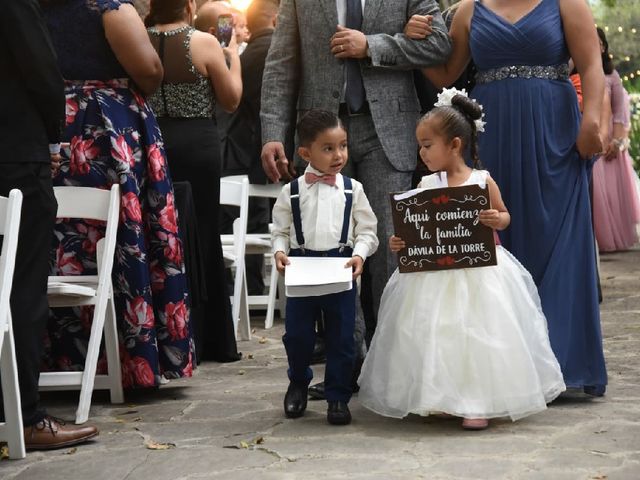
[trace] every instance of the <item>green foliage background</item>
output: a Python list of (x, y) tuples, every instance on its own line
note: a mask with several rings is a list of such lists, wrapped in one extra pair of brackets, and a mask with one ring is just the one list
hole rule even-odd
[(633, 159), (636, 170), (640, 172), (640, 0), (600, 0), (591, 2), (595, 20), (598, 25), (605, 29), (614, 63), (623, 80), (626, 88), (631, 95), (631, 106), (632, 110), (630, 138), (630, 153)]
[(635, 90), (640, 91), (640, 39), (640, 0), (601, 0), (597, 2), (592, 2), (593, 13), (597, 24), (605, 30), (610, 47), (610, 52), (613, 56), (613, 60), (620, 75), (628, 78), (629, 85)]

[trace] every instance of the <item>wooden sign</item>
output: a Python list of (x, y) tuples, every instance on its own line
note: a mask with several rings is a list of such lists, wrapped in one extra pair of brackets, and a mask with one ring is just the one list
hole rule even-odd
[(496, 265), (495, 243), (493, 230), (479, 222), (479, 211), (490, 208), (488, 189), (475, 185), (423, 190), (418, 189), (403, 193), (391, 194), (392, 211), (395, 234), (405, 241), (406, 247), (398, 252), (399, 272), (404, 273), (424, 271), (469, 268)]

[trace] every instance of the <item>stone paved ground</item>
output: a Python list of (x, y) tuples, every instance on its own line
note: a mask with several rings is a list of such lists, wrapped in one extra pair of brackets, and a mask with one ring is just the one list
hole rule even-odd
[[(90, 418), (102, 431), (96, 441), (76, 449), (29, 453), (26, 461), (0, 461), (0, 478), (20, 480), (221, 479), (378, 479), (383, 480), (406, 479), (640, 479), (640, 250), (601, 257), (605, 300), (602, 307), (605, 348), (611, 382), (606, 398), (597, 400), (569, 399), (556, 401), (547, 411), (516, 423), (495, 420), (489, 430), (482, 432), (462, 432), (457, 421), (415, 417), (402, 420), (387, 419), (368, 412), (358, 404), (357, 397), (352, 401), (353, 425), (335, 428), (325, 423), (325, 403), (311, 401), (305, 418), (290, 421), (283, 417), (281, 404), (286, 385), (284, 352), (280, 340), (282, 325), (266, 332), (257, 326), (253, 341), (240, 343), (246, 359), (232, 364), (207, 363), (199, 368), (194, 379), (175, 381), (146, 396), (129, 396), (127, 405), (110, 406), (106, 395), (95, 394)], [(72, 418), (74, 396), (67, 393), (48, 394), (45, 398), (52, 414)], [(166, 450), (148, 448), (165, 443), (174, 444)]]

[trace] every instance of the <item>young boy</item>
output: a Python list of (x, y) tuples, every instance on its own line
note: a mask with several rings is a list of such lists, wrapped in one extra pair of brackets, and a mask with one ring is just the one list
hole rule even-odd
[[(273, 208), (273, 250), (277, 268), (282, 274), (289, 263), (288, 256), (325, 256), (346, 258), (345, 268), (352, 268), (354, 281), (362, 273), (363, 263), (378, 248), (377, 221), (360, 183), (340, 174), (348, 159), (346, 132), (338, 117), (326, 111), (313, 110), (306, 113), (298, 122), (299, 155), (309, 163), (303, 176), (284, 186)], [(303, 416), (307, 403), (307, 389), (313, 375), (310, 366), (315, 340), (315, 320), (320, 311), (324, 312), (326, 352), (325, 394), (328, 404), (327, 421), (335, 425), (346, 425), (352, 421), (348, 405), (352, 391), (352, 373), (355, 355), (354, 332), (356, 305), (355, 281), (351, 290), (333, 294), (310, 297), (287, 298), (284, 343), (288, 358), (290, 383), (284, 401), (285, 414), (289, 419)]]

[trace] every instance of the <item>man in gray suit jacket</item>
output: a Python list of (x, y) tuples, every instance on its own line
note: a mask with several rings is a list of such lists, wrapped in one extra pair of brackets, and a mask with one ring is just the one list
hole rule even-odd
[[(345, 172), (361, 182), (378, 218), (378, 238), (384, 243), (393, 232), (388, 192), (408, 190), (416, 163), (417, 146), (415, 132), (420, 110), (413, 81), (412, 70), (445, 62), (451, 51), (450, 41), (437, 4), (434, 0), (282, 0), (277, 25), (267, 59), (263, 79), (261, 116), (262, 124), (262, 165), (272, 181), (290, 177), (294, 171), (284, 152), (283, 141), (295, 126), (296, 118), (309, 109), (322, 109), (339, 114), (348, 132), (350, 170)], [(372, 280), (372, 308), (376, 315), (380, 298), (387, 280), (396, 266), (396, 259), (387, 248), (382, 248), (368, 261)], [(408, 38), (401, 32), (413, 14), (432, 15), (432, 32), (425, 40), (416, 41)]]

